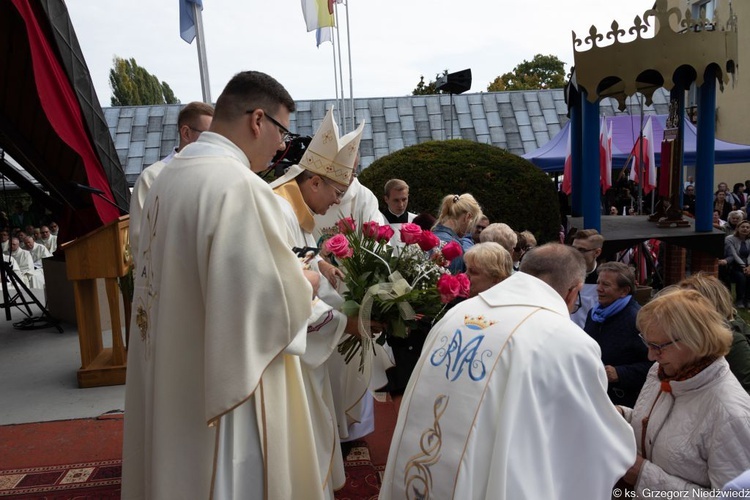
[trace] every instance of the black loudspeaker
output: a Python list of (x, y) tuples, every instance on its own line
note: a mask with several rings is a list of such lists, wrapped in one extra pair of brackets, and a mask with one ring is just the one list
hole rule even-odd
[(452, 94), (460, 94), (467, 91), (471, 88), (472, 78), (471, 69), (467, 69), (453, 73), (450, 73), (439, 78), (436, 82), (436, 89)]

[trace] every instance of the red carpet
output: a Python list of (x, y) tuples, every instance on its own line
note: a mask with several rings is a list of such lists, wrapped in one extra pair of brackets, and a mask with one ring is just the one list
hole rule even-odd
[[(0, 426), (0, 499), (11, 498), (21, 500), (112, 500), (120, 498), (122, 430), (123, 417), (121, 413), (103, 415), (98, 418)], [(340, 500), (368, 500), (377, 498), (398, 410), (400, 398), (393, 401), (389, 396), (384, 401), (375, 402), (376, 431), (355, 444), (345, 463), (347, 483), (335, 496)]]
[(104, 415), (98, 418), (0, 426), (0, 498), (59, 500), (99, 500), (120, 499), (122, 428), (122, 414)]

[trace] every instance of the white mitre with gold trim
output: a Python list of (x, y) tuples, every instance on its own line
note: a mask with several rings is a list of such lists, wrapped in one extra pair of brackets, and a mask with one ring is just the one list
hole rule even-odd
[(324, 118), (302, 157), (298, 165), (291, 166), (284, 175), (270, 183), (271, 188), (275, 188), (295, 178), (301, 173), (306, 170), (329, 179), (347, 187), (351, 181), (357, 158), (357, 154), (365, 122), (361, 122), (357, 129), (340, 138), (337, 125), (333, 117), (333, 107), (331, 107)]
[(328, 178), (344, 186), (349, 186), (354, 169), (360, 142), (365, 122), (361, 122), (355, 130), (339, 138), (339, 133), (337, 125), (333, 117), (333, 107), (331, 107), (311, 141), (299, 163), (301, 167), (311, 172)]

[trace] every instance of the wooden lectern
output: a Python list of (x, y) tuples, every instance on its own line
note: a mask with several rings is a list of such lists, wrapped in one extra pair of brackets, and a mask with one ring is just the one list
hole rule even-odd
[[(129, 270), (128, 244), (129, 216), (123, 216), (114, 221), (62, 246), (66, 257), (67, 278), (73, 282), (82, 364), (77, 375), (79, 387), (92, 387), (124, 384), (126, 377), (126, 352), (122, 337), (119, 303), (120, 294), (116, 278), (124, 276)], [(112, 348), (103, 348), (101, 323), (96, 281), (99, 277), (104, 279), (112, 326)]]

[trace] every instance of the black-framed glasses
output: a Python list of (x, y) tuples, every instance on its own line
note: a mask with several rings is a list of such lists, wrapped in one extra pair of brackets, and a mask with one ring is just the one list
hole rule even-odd
[(333, 188), (336, 194), (336, 199), (340, 201), (345, 194), (345, 191), (343, 191), (339, 189), (328, 181), (326, 178), (321, 176), (320, 178), (322, 179), (324, 183)]
[(654, 350), (657, 354), (661, 355), (663, 349), (679, 341), (682, 340), (678, 338), (671, 341), (660, 344), (649, 342), (639, 333), (638, 335), (641, 340), (648, 349)]
[[(281, 135), (281, 142), (285, 143), (293, 138), (298, 136), (298, 134), (295, 134), (290, 131), (270, 114), (266, 111), (262, 110), (265, 117), (269, 119), (273, 124), (277, 126)], [(255, 110), (247, 110), (246, 113), (251, 115)]]

